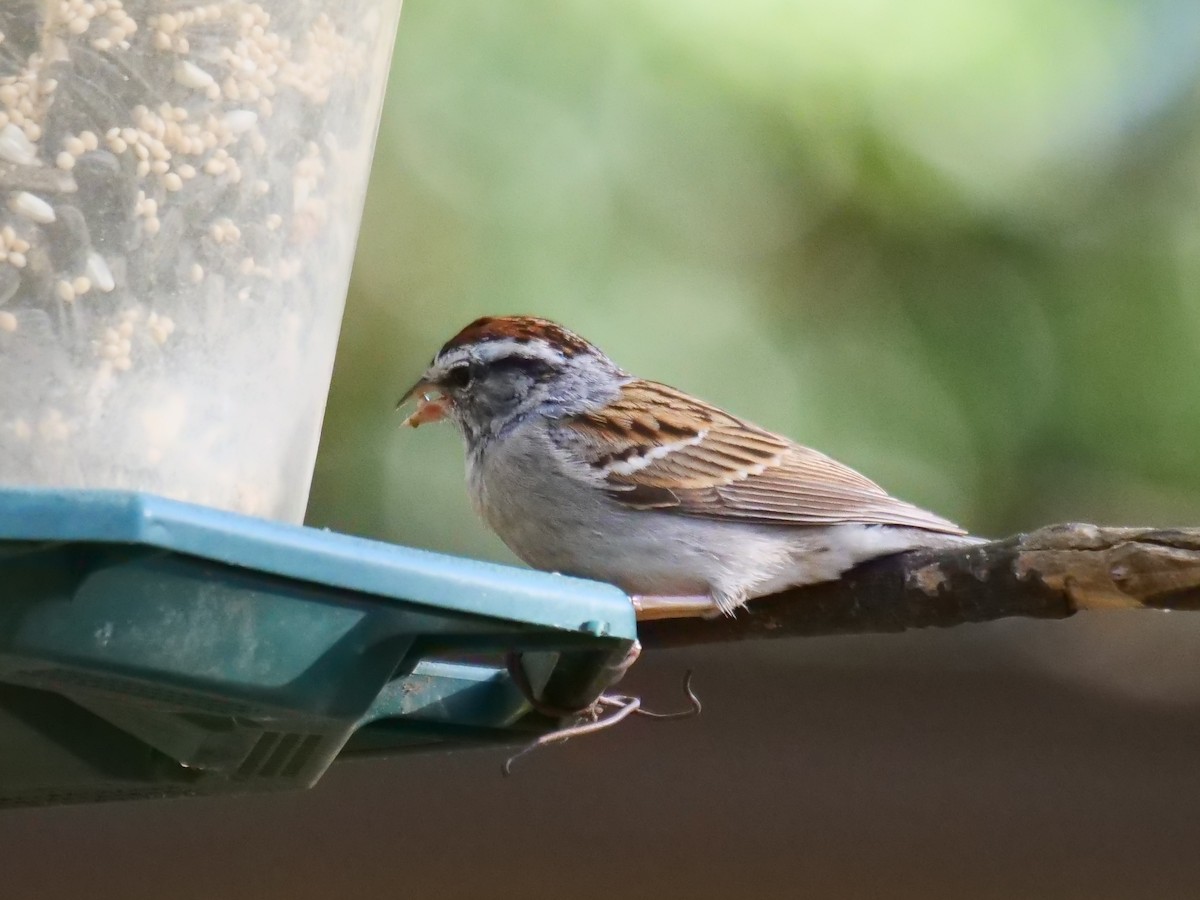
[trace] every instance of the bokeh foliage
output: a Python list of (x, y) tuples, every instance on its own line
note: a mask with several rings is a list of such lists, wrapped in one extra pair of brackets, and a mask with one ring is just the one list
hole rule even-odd
[(1200, 6), (1185, 0), (978, 0), (971, 2), (633, 0), (442, 4), (409, 0), (402, 22), (309, 513), (314, 524), (467, 555), (513, 559), (474, 519), (464, 493), (458, 439), (446, 428), (401, 434), (392, 406), (448, 335), (483, 313), (528, 312), (556, 318), (596, 342), (631, 371), (676, 385), (837, 456), (903, 497), (935, 509), (980, 533), (1003, 533), (1060, 520), (1172, 524), (1200, 522), (1200, 117)]

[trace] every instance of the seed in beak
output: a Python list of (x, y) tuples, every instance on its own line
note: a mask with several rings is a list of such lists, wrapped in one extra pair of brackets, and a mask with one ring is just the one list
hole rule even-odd
[(443, 396), (432, 397), (428, 394), (421, 394), (416, 410), (403, 420), (402, 425), (416, 428), (424, 424), (432, 424), (445, 418), (448, 411), (448, 400)]

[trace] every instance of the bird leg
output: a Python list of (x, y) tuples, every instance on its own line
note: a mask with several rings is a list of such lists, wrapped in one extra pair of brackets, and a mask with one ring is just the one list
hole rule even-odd
[(699, 595), (665, 596), (651, 595), (633, 595), (632, 599), (637, 621), (643, 621), (672, 618), (693, 617), (710, 618), (720, 614), (721, 608), (709, 594)]

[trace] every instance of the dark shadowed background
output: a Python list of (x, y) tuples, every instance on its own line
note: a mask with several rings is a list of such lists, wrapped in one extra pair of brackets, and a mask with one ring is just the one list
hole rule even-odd
[[(530, 312), (558, 319), (596, 342), (629, 370), (684, 388), (844, 460), (902, 496), (994, 536), (1066, 519), (1113, 524), (1200, 525), (1200, 7), (1191, 0), (912, 0), (908, 1), (535, 0), (517, 4), (410, 0), (404, 14), (310, 507), (309, 523), (454, 553), (514, 561), (469, 513), (457, 437), (447, 428), (401, 434), (392, 405), (449, 335), (480, 313)], [(1200, 895), (1200, 616), (1110, 612), (1058, 623), (1010, 622), (939, 632), (782, 642), (649, 654), (629, 682), (660, 706), (678, 703), (681, 671), (693, 666), (706, 710), (698, 721), (627, 725), (523, 760), (514, 779), (501, 780), (495, 751), (339, 765), (311, 793), (0, 813), (0, 883), (12, 898), (641, 897), (1191, 897)]]

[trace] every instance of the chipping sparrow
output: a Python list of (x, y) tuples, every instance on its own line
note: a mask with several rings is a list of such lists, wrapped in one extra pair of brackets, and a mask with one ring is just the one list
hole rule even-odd
[(592, 344), (552, 322), (533, 316), (478, 318), (446, 343), (400, 404), (418, 396), (418, 407), (404, 422), (413, 427), (447, 418), (461, 431), (466, 446), (468, 488), (477, 512), (516, 555), (533, 567), (613, 583), (632, 595), (639, 619), (733, 613), (749, 599), (791, 587), (838, 578), (845, 570), (867, 559), (919, 547), (944, 547), (977, 541), (951, 522), (894, 497), (846, 466), (672, 388), (627, 374)]

